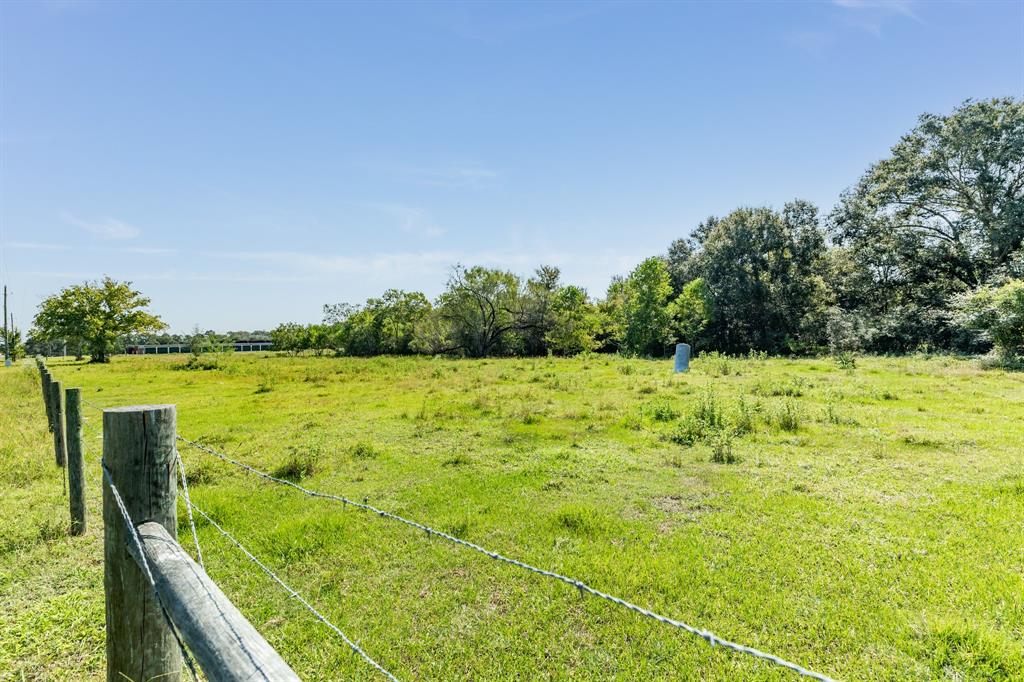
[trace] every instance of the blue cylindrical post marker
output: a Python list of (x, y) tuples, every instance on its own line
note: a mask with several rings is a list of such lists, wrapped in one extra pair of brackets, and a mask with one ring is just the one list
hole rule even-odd
[(687, 372), (690, 356), (690, 346), (685, 343), (676, 343), (675, 360), (675, 373)]

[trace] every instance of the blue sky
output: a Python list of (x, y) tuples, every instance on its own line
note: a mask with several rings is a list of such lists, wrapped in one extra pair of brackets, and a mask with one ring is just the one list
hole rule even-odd
[(267, 328), (281, 321), (316, 321), (325, 302), (361, 301), (392, 286), (439, 294), (451, 263), (482, 264), (527, 273), (541, 263), (561, 266), (565, 278), (601, 296), (609, 280), (688, 233), (702, 218), (744, 205), (775, 205), (800, 196), (827, 210), (924, 112), (947, 112), (966, 98), (1024, 95), (1024, 2), (580, 3), (306, 3), (7, 2), (0, 8), (0, 274), (11, 287), (14, 313), (25, 329), (40, 300), (66, 284), (107, 275), (136, 282), (173, 330)]

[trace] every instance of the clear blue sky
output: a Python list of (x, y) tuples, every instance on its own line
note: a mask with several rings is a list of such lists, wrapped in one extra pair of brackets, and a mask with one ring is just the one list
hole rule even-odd
[(566, 278), (601, 296), (610, 278), (690, 232), (700, 219), (743, 205), (780, 205), (796, 196), (813, 201), (824, 211), (925, 112), (947, 112), (966, 98), (1024, 95), (1024, 2), (585, 3), (124, 3), (7, 1), (0, 4), (0, 272), (11, 288), (14, 313), (25, 329), (40, 300), (66, 284), (104, 275), (135, 281), (174, 330), (268, 328), (282, 321), (317, 321), (324, 302), (360, 301), (391, 286), (439, 294), (451, 263), (484, 264), (527, 273), (543, 262), (558, 265)]

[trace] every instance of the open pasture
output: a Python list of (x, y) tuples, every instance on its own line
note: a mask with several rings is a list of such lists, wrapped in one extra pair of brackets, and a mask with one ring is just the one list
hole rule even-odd
[[(843, 680), (1007, 680), (1024, 678), (1024, 374), (981, 370), (971, 361), (944, 357), (862, 358), (850, 369), (829, 360), (699, 357), (687, 375), (672, 375), (671, 363), (596, 355), (572, 359), (447, 360), (416, 358), (367, 359), (231, 355), (205, 356), (188, 368), (186, 356), (117, 358), (109, 366), (50, 360), (54, 374), (96, 406), (174, 402), (180, 434), (307, 487), (363, 500), (521, 560), (568, 575), (660, 613)], [(795, 676), (531, 574), (384, 519), (262, 481), (193, 448), (181, 447), (193, 498), (399, 679), (613, 679), (786, 680)], [(85, 538), (68, 538), (66, 506), (33, 366), (0, 374), (0, 680), (103, 678), (103, 587), (99, 412), (86, 409), (89, 526)], [(198, 523), (207, 571), (305, 680), (376, 679), (369, 668), (207, 525)], [(191, 551), (190, 530), (179, 505), (179, 541)]]

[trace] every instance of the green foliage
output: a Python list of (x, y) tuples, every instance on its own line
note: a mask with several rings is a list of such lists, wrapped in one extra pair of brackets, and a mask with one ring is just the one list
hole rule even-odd
[(622, 316), (624, 325), (622, 345), (624, 351), (631, 354), (646, 356), (663, 356), (666, 346), (671, 340), (671, 318), (667, 305), (671, 290), (667, 266), (661, 258), (652, 257), (645, 260), (631, 273), (625, 284)]
[(295, 354), (302, 350), (303, 345), (304, 325), (293, 323), (282, 323), (271, 331), (271, 340), (275, 350), (287, 352)]
[(823, 278), (825, 246), (816, 208), (803, 201), (796, 201), (786, 205), (781, 215), (767, 208), (739, 209), (722, 219), (712, 218), (695, 230), (688, 269), (699, 276), (707, 321), (702, 327), (701, 346), (734, 353), (744, 353), (751, 349), (773, 352), (805, 352), (821, 344), (824, 334), (824, 311), (827, 289)]
[(710, 461), (714, 463), (727, 464), (735, 463), (738, 459), (735, 454), (733, 448), (733, 435), (727, 430), (720, 430), (713, 433), (709, 439), (708, 443), (711, 449)]
[(992, 343), (999, 354), (1005, 358), (1012, 359), (1024, 355), (1024, 280), (1016, 279), (999, 286), (984, 286), (957, 298), (955, 306), (958, 322), (971, 331), (979, 334), (984, 340)]
[(705, 391), (699, 395), (695, 404), (690, 412), (677, 426), (669, 437), (673, 442), (684, 445), (690, 445), (706, 439), (725, 429), (727, 425), (726, 415), (713, 391)]
[(6, 338), (0, 333), (0, 352), (6, 358), (10, 358), (12, 362), (17, 360), (25, 355), (25, 348), (22, 342), (22, 334), (20, 330), (8, 324)]
[(511, 350), (512, 334), (524, 324), (524, 298), (520, 278), (511, 272), (489, 269), (479, 266), (468, 268), (457, 266), (453, 269), (446, 289), (437, 300), (439, 317), (449, 328), (454, 350), (459, 350), (472, 357), (481, 357), (491, 354), (504, 354)]
[(797, 403), (791, 400), (786, 400), (775, 407), (771, 414), (771, 424), (782, 431), (790, 432), (794, 432), (800, 429), (803, 419), (803, 414)]
[(832, 215), (833, 237), (840, 246), (834, 278), (839, 305), (846, 310), (857, 310), (869, 318), (875, 331), (869, 350), (912, 350), (923, 342), (945, 348), (958, 341), (949, 320), (950, 299), (955, 295), (1005, 276), (1020, 259), (1024, 234), (1024, 102), (1007, 98), (966, 102), (947, 116), (923, 114), (918, 124), (893, 147), (889, 157), (871, 166), (855, 187), (846, 193)]
[(579, 287), (570, 285), (561, 287), (555, 294), (551, 303), (551, 328), (546, 332), (545, 341), (552, 352), (558, 355), (570, 356), (594, 350), (597, 346), (595, 337), (599, 327), (599, 321), (596, 314), (587, 298), (586, 291)]
[(34, 320), (33, 337), (52, 341), (61, 340), (71, 344), (82, 343), (91, 355), (94, 362), (107, 362), (118, 338), (133, 334), (151, 332), (166, 328), (160, 318), (146, 311), (151, 300), (131, 288), (131, 282), (119, 282), (105, 276), (102, 281), (70, 286), (43, 301)]
[(710, 321), (712, 303), (708, 289), (703, 279), (698, 277), (684, 285), (681, 292), (669, 305), (669, 314), (672, 318), (675, 334), (678, 340), (694, 343)]
[(848, 351), (844, 351), (832, 355), (837, 368), (847, 371), (853, 371), (856, 367), (856, 359), (854, 354)]

